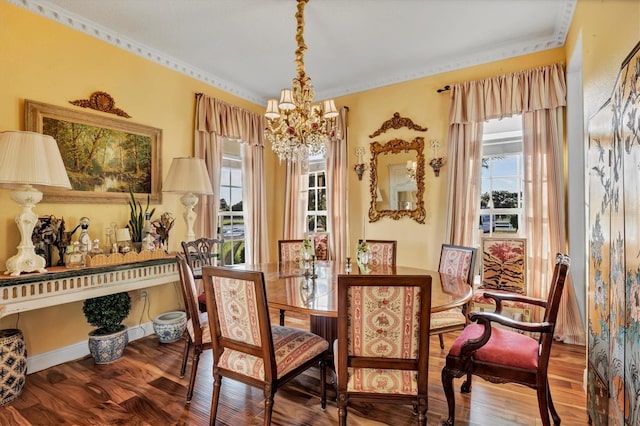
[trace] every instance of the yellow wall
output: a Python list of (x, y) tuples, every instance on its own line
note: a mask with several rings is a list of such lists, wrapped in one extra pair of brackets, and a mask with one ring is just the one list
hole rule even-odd
[(640, 40), (640, 2), (624, 0), (579, 0), (576, 8), (566, 44), (567, 58), (571, 58), (574, 54), (580, 38), (582, 42), (582, 48), (578, 55), (582, 57), (582, 71), (584, 106), (584, 119), (586, 124), (589, 117), (595, 113), (611, 95), (613, 87), (617, 78), (622, 62)]
[[(0, 84), (0, 130), (24, 129), (23, 100), (29, 99), (70, 108), (68, 100), (84, 98), (96, 90), (106, 91), (114, 97), (118, 106), (132, 115), (131, 121), (163, 129), (162, 167), (164, 176), (173, 157), (192, 155), (194, 94), (199, 91), (256, 112), (262, 112), (263, 107), (246, 101), (10, 4), (0, 1), (0, 69), (4, 69)], [(353, 251), (369, 207), (369, 173), (360, 181), (351, 169), (356, 162), (355, 148), (362, 145), (367, 151), (365, 162), (369, 160), (369, 143), (373, 140), (383, 141), (395, 137), (409, 139), (417, 135), (425, 137), (427, 160), (432, 156), (428, 141), (436, 139), (442, 143), (441, 153), (446, 157), (449, 92), (438, 94), (435, 90), (447, 84), (483, 78), (566, 60), (575, 45), (578, 32), (582, 31), (584, 63), (585, 116), (593, 113), (608, 96), (621, 61), (639, 39), (640, 2), (623, 0), (613, 1), (579, 0), (566, 49), (562, 48), (455, 71), (338, 98), (337, 106), (349, 106), (349, 192), (351, 247)], [(396, 221), (386, 218), (378, 222), (366, 224), (366, 237), (370, 239), (398, 239), (400, 257), (405, 264), (435, 268), (444, 234), (448, 164), (438, 178), (427, 165), (425, 203), (427, 211), (426, 224), (420, 225), (409, 219)], [(80, 302), (11, 316), (0, 321), (0, 327), (19, 327), (24, 330), (30, 356), (84, 340), (90, 328), (82, 315)], [(63, 216), (70, 226), (86, 215), (91, 218), (90, 235), (104, 240), (104, 226), (114, 221), (125, 224), (129, 210), (124, 204), (78, 205), (40, 203), (35, 212)], [(283, 236), (284, 170), (268, 147), (265, 154), (269, 233), (272, 260), (277, 256), (276, 240)], [(179, 294), (173, 284), (150, 290), (151, 308), (148, 315), (134, 294), (134, 307), (126, 323), (130, 325), (148, 321), (157, 314), (181, 306)], [(0, 267), (15, 252), (19, 237), (13, 218), (18, 209), (9, 198), (9, 190), (0, 190)], [(374, 140), (367, 137), (396, 111), (428, 129), (424, 134), (405, 130), (390, 130)], [(178, 250), (177, 243), (185, 232), (177, 196), (165, 195), (158, 211), (171, 211), (178, 217), (172, 236), (171, 250)]]
[[(68, 101), (87, 97), (94, 91), (106, 91), (114, 97), (117, 106), (132, 115), (130, 121), (163, 129), (162, 168), (164, 178), (173, 157), (193, 155), (193, 130), (195, 93), (201, 92), (259, 113), (264, 108), (238, 98), (152, 62), (5, 2), (0, 2), (0, 67), (3, 71), (0, 80), (0, 130), (24, 130), (23, 110), (24, 98), (112, 117), (116, 115), (92, 111), (70, 105)], [(29, 354), (34, 355), (84, 340), (91, 329), (82, 314), (81, 303), (72, 303), (51, 308), (38, 310), (10, 316), (0, 321), (0, 328), (19, 327), (24, 331)], [(64, 217), (67, 227), (75, 227), (82, 215), (91, 218), (90, 235), (104, 242), (106, 226), (113, 222), (127, 224), (129, 209), (124, 203), (94, 205), (86, 204), (73, 205), (43, 202), (35, 207), (36, 213)], [(132, 292), (133, 308), (126, 322), (129, 326), (149, 321), (157, 314), (182, 306), (179, 289), (172, 284), (149, 289), (150, 310), (145, 312), (136, 292)], [(0, 270), (3, 270), (6, 259), (14, 255), (20, 238), (14, 219), (19, 207), (9, 199), (10, 190), (2, 189), (0, 193)], [(158, 212), (171, 211), (177, 218), (170, 240), (172, 250), (177, 250), (186, 230), (181, 217), (182, 209), (177, 195), (164, 194), (162, 205), (156, 205)], [(267, 169), (273, 169), (273, 157), (267, 156)], [(272, 185), (273, 176), (268, 174), (267, 183)]]
[[(435, 177), (433, 171), (428, 165), (428, 160), (434, 156), (429, 143), (433, 138), (442, 144), (438, 155), (446, 157), (450, 92), (437, 93), (437, 89), (449, 84), (478, 79), (564, 61), (564, 50), (560, 48), (539, 53), (522, 56), (489, 64), (477, 66), (350, 95), (336, 99), (337, 104), (349, 106), (349, 160), (351, 169), (357, 161), (355, 147), (364, 147), (366, 151), (365, 161), (368, 166), (370, 155), (369, 143), (373, 141), (385, 142), (396, 137), (408, 140), (421, 135), (425, 140), (425, 205), (427, 217), (424, 225), (407, 218), (396, 221), (386, 217), (374, 223), (368, 223), (368, 211), (370, 203), (370, 177), (368, 167), (362, 181), (358, 181), (355, 171), (349, 171), (349, 191), (351, 250), (353, 255), (355, 244), (363, 233), (363, 221), (367, 221), (365, 230), (367, 239), (398, 239), (398, 257), (406, 265), (436, 269), (445, 233), (445, 218), (447, 183), (449, 167), (445, 162), (439, 177)], [(399, 112), (401, 116), (411, 118), (416, 124), (429, 129), (425, 133), (405, 129), (392, 129), (373, 139), (368, 137), (395, 113)]]

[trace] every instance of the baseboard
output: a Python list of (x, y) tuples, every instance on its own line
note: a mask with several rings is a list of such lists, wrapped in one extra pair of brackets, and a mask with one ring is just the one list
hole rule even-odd
[[(87, 340), (86, 340), (37, 355), (27, 357), (27, 374), (31, 374), (51, 367), (57, 365), (84, 357), (89, 355)], [(129, 341), (133, 341), (149, 335), (154, 334), (153, 325), (152, 321), (128, 328), (128, 335)]]

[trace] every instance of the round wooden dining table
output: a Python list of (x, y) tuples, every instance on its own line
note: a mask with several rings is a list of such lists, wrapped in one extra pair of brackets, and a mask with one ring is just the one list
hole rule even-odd
[(370, 265), (364, 271), (354, 263), (348, 273), (344, 262), (318, 261), (314, 268), (306, 268), (298, 262), (290, 262), (249, 265), (237, 265), (237, 269), (260, 271), (264, 274), (267, 297), (269, 307), (285, 311), (299, 312), (310, 315), (310, 330), (332, 342), (337, 336), (337, 310), (338, 276), (342, 274), (393, 275), (430, 275), (432, 279), (431, 313), (465, 305), (472, 298), (472, 288), (464, 279), (440, 273), (436, 271), (412, 267), (383, 265)]

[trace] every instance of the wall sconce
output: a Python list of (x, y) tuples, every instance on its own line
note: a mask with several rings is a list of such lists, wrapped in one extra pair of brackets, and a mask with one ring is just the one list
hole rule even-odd
[(358, 163), (354, 165), (354, 169), (357, 175), (358, 175), (358, 178), (361, 182), (363, 174), (366, 169), (366, 166), (363, 161), (363, 156), (365, 152), (365, 151), (364, 147), (357, 147), (355, 150), (356, 154), (358, 157)]
[(431, 146), (434, 153), (434, 157), (429, 161), (429, 165), (433, 168), (435, 176), (438, 177), (441, 169), (445, 163), (444, 157), (438, 157), (438, 151), (440, 147), (440, 144), (438, 140), (431, 140)]

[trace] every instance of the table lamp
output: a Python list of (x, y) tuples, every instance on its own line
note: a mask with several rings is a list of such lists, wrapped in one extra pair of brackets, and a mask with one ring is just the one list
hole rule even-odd
[(0, 187), (15, 189), (11, 192), (11, 199), (21, 207), (21, 211), (15, 218), (21, 237), (17, 254), (7, 260), (5, 273), (14, 276), (19, 276), (21, 272), (46, 272), (44, 258), (36, 254), (34, 245), (32, 241), (32, 232), (39, 217), (31, 210), (42, 198), (43, 194), (38, 188), (54, 187), (60, 189), (71, 189), (71, 185), (60, 153), (55, 139), (50, 136), (32, 132), (16, 131), (5, 131), (0, 133)]
[(195, 241), (194, 225), (196, 218), (196, 214), (193, 208), (198, 204), (198, 199), (197, 195), (213, 195), (213, 191), (208, 173), (203, 159), (191, 157), (179, 157), (173, 159), (167, 176), (163, 185), (163, 192), (184, 194), (180, 199), (185, 208), (185, 212), (183, 215), (187, 229), (187, 233), (185, 241)]

